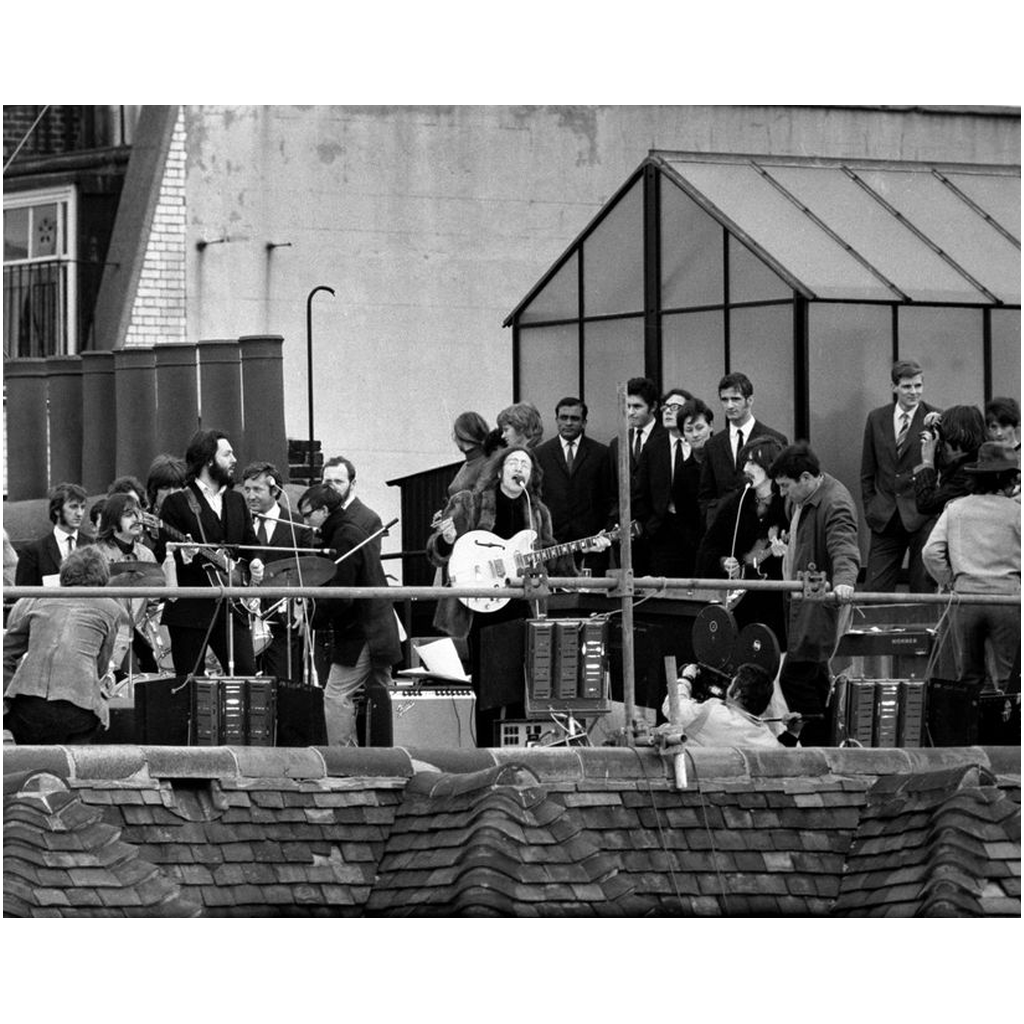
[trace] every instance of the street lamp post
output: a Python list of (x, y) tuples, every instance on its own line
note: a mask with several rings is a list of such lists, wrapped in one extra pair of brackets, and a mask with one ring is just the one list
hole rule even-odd
[(313, 386), (313, 356), (312, 333), (312, 299), (317, 292), (325, 291), (334, 296), (336, 291), (329, 286), (321, 285), (312, 289), (309, 293), (307, 299), (307, 371), (309, 448), (308, 455), (309, 477), (309, 486), (313, 485), (315, 477), (314, 444), (314, 409)]

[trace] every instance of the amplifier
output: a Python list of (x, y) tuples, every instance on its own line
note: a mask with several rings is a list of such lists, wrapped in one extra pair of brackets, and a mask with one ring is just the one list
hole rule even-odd
[(472, 749), (476, 747), (475, 722), (476, 695), (469, 687), (457, 687), (422, 689), (418, 687), (393, 686), (389, 688), (392, 724), (392, 742), (395, 747)]
[(868, 747), (921, 747), (923, 742), (925, 721), (925, 684), (917, 680), (889, 680), (853, 679), (841, 674), (836, 681), (832, 703), (832, 745), (858, 745)]
[(1021, 696), (1019, 692), (982, 692), (982, 684), (969, 684), (951, 680), (931, 679), (928, 684), (927, 722), (932, 746), (969, 746), (974, 745), (1019, 746), (1021, 738)]
[(924, 679), (927, 675), (935, 631), (923, 628), (906, 629), (881, 627), (873, 630), (852, 631), (845, 634), (841, 640), (832, 665), (852, 678), (873, 679)]
[(236, 745), (274, 746), (276, 718), (276, 677), (198, 677), (193, 681), (192, 689), (190, 741), (193, 745), (202, 746)]
[(603, 714), (609, 709), (608, 620), (596, 619), (535, 619), (526, 621), (526, 709), (528, 718), (548, 717), (551, 711), (571, 711), (581, 714)]

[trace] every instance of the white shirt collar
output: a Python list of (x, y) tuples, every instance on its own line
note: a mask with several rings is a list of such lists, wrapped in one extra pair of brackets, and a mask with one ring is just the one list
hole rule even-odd
[(894, 405), (893, 421), (894, 429), (894, 433), (898, 436), (901, 424), (902, 417), (906, 414), (912, 422), (916, 409), (908, 412), (904, 410), (897, 401)]
[(275, 502), (269, 509), (268, 511), (262, 514), (264, 519), (275, 520), (275, 521), (281, 518), (281, 508), (279, 504)]
[(559, 437), (563, 452), (563, 455), (567, 453), (569, 444), (574, 445), (574, 449), (578, 454), (580, 442), (582, 438), (582, 434), (571, 441), (571, 442), (560, 436)]
[(68, 532), (55, 524), (53, 530), (54, 536), (62, 552), (66, 549), (69, 536), (74, 538), (77, 546), (79, 534), (79, 531)]
[(731, 439), (735, 440), (737, 433), (741, 430), (743, 431), (745, 440), (749, 440), (752, 435), (753, 428), (757, 421), (753, 416), (741, 426), (737, 426), (730, 422), (729, 426)]

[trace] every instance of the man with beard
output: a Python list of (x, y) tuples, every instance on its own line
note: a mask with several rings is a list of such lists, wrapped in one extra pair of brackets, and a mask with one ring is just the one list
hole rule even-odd
[[(226, 566), (228, 558), (233, 566), (242, 566), (258, 543), (244, 496), (232, 490), (237, 459), (226, 435), (216, 430), (202, 430), (193, 435), (185, 455), (189, 482), (182, 490), (166, 496), (160, 513), (165, 526), (195, 541), (197, 547), (176, 548), (174, 553), (177, 581), (180, 587), (213, 587), (206, 565)], [(247, 613), (242, 609), (234, 609), (233, 630), (229, 637), (228, 616), (223, 602), (214, 604), (212, 599), (182, 598), (167, 602), (162, 619), (170, 634), (175, 673), (183, 676), (201, 671), (207, 646), (211, 647), (226, 675), (253, 676), (256, 670)], [(258, 585), (263, 579), (263, 562), (256, 557), (247, 563), (251, 584)], [(166, 529), (161, 532), (164, 540), (178, 540)]]
[[(356, 469), (351, 461), (342, 456), (335, 456), (325, 463), (323, 474), (323, 483), (332, 487), (341, 496), (341, 506), (348, 519), (367, 535), (371, 536), (382, 528), (382, 520), (376, 512), (365, 505), (355, 494)], [(381, 550), (381, 535), (377, 535), (370, 543), (379, 558)]]
[[(392, 666), (402, 659), (396, 617), (391, 602), (384, 598), (353, 599), (349, 596), (318, 601), (313, 623), (318, 627), (329, 620), (332, 627), (331, 661), (324, 692), (324, 711), (329, 745), (358, 746), (355, 700), (365, 693), (374, 704), (386, 699)], [(320, 484), (307, 489), (298, 500), (298, 508), (308, 526), (318, 532), (324, 545), (335, 549), (340, 559), (335, 575), (328, 585), (336, 587), (386, 587), (387, 583), (380, 560), (366, 534), (347, 516), (338, 492), (328, 484)]]
[(87, 494), (81, 486), (71, 483), (60, 483), (49, 494), (49, 518), (54, 527), (47, 534), (27, 546), (20, 554), (17, 567), (15, 582), (17, 586), (58, 585), (58, 575), (63, 562), (78, 546), (90, 543), (91, 538), (79, 532), (85, 515)]

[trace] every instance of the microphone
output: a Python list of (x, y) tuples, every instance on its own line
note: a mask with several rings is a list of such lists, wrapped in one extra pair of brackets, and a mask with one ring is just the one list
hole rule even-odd
[(521, 486), (525, 487), (525, 480), (522, 475), (517, 473), (512, 476), (513, 481)]

